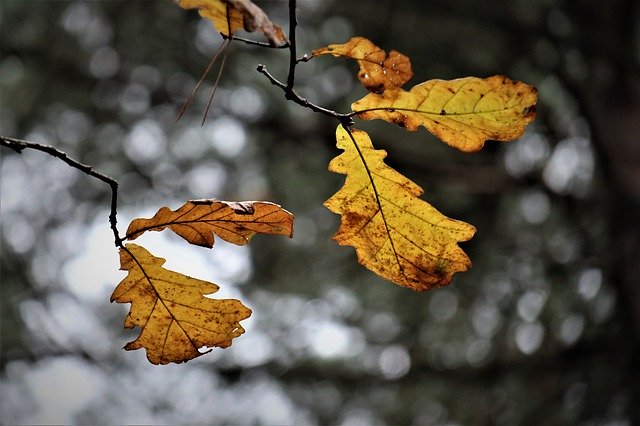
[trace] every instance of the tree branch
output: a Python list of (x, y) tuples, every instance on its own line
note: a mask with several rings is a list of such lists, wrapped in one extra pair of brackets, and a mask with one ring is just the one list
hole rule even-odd
[(34, 149), (48, 154), (63, 161), (70, 166), (109, 185), (111, 189), (111, 205), (109, 218), (110, 226), (114, 235), (116, 247), (124, 247), (117, 228), (117, 195), (118, 185), (117, 181), (110, 177), (93, 170), (92, 166), (86, 165), (68, 157), (66, 153), (50, 145), (45, 145), (5, 136), (0, 136), (0, 145), (4, 146), (13, 150), (19, 154), (25, 149)]
[(287, 80), (287, 88), (293, 89), (295, 81), (295, 68), (297, 63), (296, 56), (296, 37), (297, 17), (296, 8), (297, 0), (289, 0), (289, 50), (290, 52), (289, 69)]
[(340, 113), (318, 105), (311, 102), (297, 93), (294, 88), (295, 82), (295, 69), (298, 63), (308, 61), (309, 57), (305, 55), (301, 58), (296, 58), (296, 29), (297, 23), (296, 4), (297, 0), (289, 0), (289, 21), (290, 25), (289, 34), (289, 42), (288, 46), (290, 51), (289, 66), (286, 84), (280, 81), (268, 72), (266, 66), (262, 64), (257, 65), (257, 71), (267, 77), (270, 82), (284, 91), (286, 99), (294, 102), (301, 106), (322, 114), (336, 119), (346, 128), (354, 125), (352, 118), (355, 113)]

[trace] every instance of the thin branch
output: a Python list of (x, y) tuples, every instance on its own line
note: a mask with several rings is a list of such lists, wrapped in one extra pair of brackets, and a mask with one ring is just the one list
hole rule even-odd
[(249, 45), (260, 46), (258, 47), (277, 49), (284, 49), (289, 48), (289, 42), (281, 45), (275, 46), (267, 42), (263, 42), (244, 38), (235, 36), (235, 35), (230, 36), (220, 33), (224, 40), (228, 40), (233, 39), (234, 41), (238, 41)]
[(12, 149), (20, 155), (24, 149), (34, 149), (48, 154), (63, 161), (70, 166), (109, 185), (111, 189), (111, 203), (109, 219), (110, 224), (115, 240), (116, 247), (124, 247), (117, 228), (117, 195), (118, 185), (117, 181), (110, 177), (93, 170), (92, 166), (86, 165), (68, 157), (66, 153), (50, 145), (45, 145), (5, 136), (0, 136), (0, 145)]
[(301, 58), (296, 58), (296, 29), (297, 23), (296, 4), (296, 0), (289, 0), (289, 21), (290, 25), (289, 32), (289, 42), (288, 46), (290, 51), (289, 66), (286, 84), (277, 79), (267, 71), (266, 65), (260, 64), (257, 67), (257, 71), (267, 77), (270, 82), (284, 91), (286, 99), (294, 102), (301, 106), (330, 117), (337, 119), (345, 128), (354, 125), (352, 118), (355, 113), (340, 113), (318, 105), (313, 103), (301, 96), (294, 90), (295, 80), (295, 69), (298, 63), (308, 61), (309, 57), (305, 55)]
[(282, 89), (285, 93), (285, 98), (311, 110), (339, 120), (341, 124), (346, 127), (354, 125), (352, 118), (353, 114), (351, 113), (343, 114), (320, 106), (313, 103), (299, 95), (291, 86), (291, 88), (277, 79), (268, 72), (266, 66), (262, 64), (257, 66), (257, 71), (266, 76), (272, 84)]
[(297, 62), (296, 55), (296, 37), (297, 17), (296, 8), (297, 0), (289, 0), (289, 47), (290, 55), (289, 68), (287, 80), (287, 88), (293, 89), (295, 81), (295, 70)]

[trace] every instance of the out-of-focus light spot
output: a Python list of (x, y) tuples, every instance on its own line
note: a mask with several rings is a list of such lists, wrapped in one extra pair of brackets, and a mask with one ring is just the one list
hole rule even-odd
[(598, 293), (601, 287), (602, 283), (602, 271), (597, 268), (590, 268), (583, 271), (580, 275), (578, 282), (578, 292), (583, 298), (583, 299), (588, 301), (593, 299)]
[(450, 369), (455, 369), (460, 367), (465, 364), (466, 360), (465, 353), (465, 344), (459, 341), (451, 341), (453, 342), (448, 342), (441, 346), (439, 356), (439, 361), (441, 365), (445, 368)]
[(213, 145), (220, 155), (229, 158), (236, 157), (244, 148), (246, 144), (246, 132), (243, 125), (237, 120), (230, 117), (223, 117), (214, 121), (211, 125), (212, 130), (207, 134), (211, 135), (210, 140)]
[(140, 163), (146, 163), (156, 160), (165, 153), (166, 143), (166, 137), (163, 131), (156, 122), (148, 119), (145, 119), (138, 122), (129, 133), (124, 143), (123, 149), (126, 154), (132, 161)]
[(346, 411), (343, 415), (339, 426), (366, 426), (378, 424), (383, 424), (369, 409), (359, 407), (357, 408), (351, 408)]
[(91, 401), (103, 392), (106, 385), (104, 375), (86, 363), (76, 358), (70, 357), (61, 357), (41, 361), (25, 375), (24, 380), (30, 393), (34, 396), (36, 407), (32, 410), (28, 419), (24, 419), (24, 424), (73, 424), (74, 416)]
[(337, 98), (346, 94), (349, 93), (353, 85), (353, 79), (352, 74), (345, 66), (337, 65), (329, 68), (323, 72), (317, 82), (318, 88), (317, 92), (319, 96), (318, 102), (325, 103), (333, 102)]
[(524, 192), (521, 197), (520, 202), (520, 209), (523, 216), (528, 222), (535, 225), (543, 223), (548, 218), (550, 211), (550, 202), (548, 196), (543, 192), (537, 189), (532, 189)]
[(329, 43), (333, 43), (337, 40), (348, 40), (352, 36), (353, 30), (351, 23), (348, 20), (341, 16), (332, 16), (323, 20), (320, 32), (324, 40)]
[(495, 335), (502, 322), (502, 317), (496, 306), (492, 303), (483, 303), (475, 306), (472, 312), (472, 324), (474, 329), (480, 336), (489, 337)]
[(443, 420), (445, 420), (448, 415), (446, 408), (437, 401), (429, 400), (427, 401), (418, 401), (413, 409), (414, 413), (414, 424), (443, 424)]
[(78, 34), (84, 31), (89, 27), (91, 20), (91, 12), (85, 2), (74, 2), (69, 5), (62, 16), (62, 24), (65, 30), (71, 33)]
[(3, 211), (2, 220), (2, 233), (3, 237), (9, 244), (16, 253), (25, 253), (33, 248), (36, 240), (32, 224), (28, 223), (27, 218), (17, 215), (6, 215)]
[(575, 382), (570, 385), (564, 394), (563, 403), (565, 409), (572, 409), (580, 403), (584, 398), (586, 394), (587, 389), (587, 385), (583, 382)]
[(61, 141), (69, 145), (76, 145), (87, 138), (93, 127), (90, 118), (84, 113), (72, 110), (65, 109), (57, 116), (56, 123), (56, 132)]
[(236, 363), (242, 367), (253, 367), (264, 364), (272, 360), (274, 355), (274, 345), (271, 339), (266, 335), (258, 330), (254, 329), (234, 341), (231, 349), (233, 357)]
[(121, 90), (120, 85), (110, 80), (102, 81), (95, 84), (92, 89), (90, 95), (92, 103), (99, 108), (107, 110), (113, 109), (117, 107), (119, 103)]
[(562, 342), (566, 345), (572, 345), (579, 339), (583, 332), (585, 323), (585, 318), (581, 315), (575, 314), (571, 315), (562, 321), (558, 334), (558, 335)]
[(474, 339), (468, 346), (465, 354), (466, 358), (470, 365), (474, 367), (478, 367), (484, 364), (487, 360), (492, 348), (491, 341), (487, 339), (481, 338), (479, 339)]
[(601, 323), (608, 319), (611, 315), (613, 313), (616, 301), (615, 294), (609, 289), (605, 287), (600, 292), (599, 296), (593, 300), (593, 318), (596, 323)]
[(401, 330), (400, 323), (395, 315), (383, 312), (376, 314), (366, 322), (365, 326), (370, 339), (374, 342), (384, 343), (389, 342), (395, 338)]
[(572, 25), (569, 19), (561, 10), (557, 8), (553, 8), (547, 17), (547, 26), (551, 33), (557, 36), (561, 37), (565, 37), (571, 34), (572, 30)]
[(553, 260), (561, 264), (566, 264), (574, 260), (578, 257), (580, 250), (580, 242), (577, 235), (571, 232), (565, 230), (561, 230), (554, 233), (549, 239), (547, 243), (547, 249)]
[(453, 292), (449, 290), (438, 290), (432, 297), (429, 306), (429, 310), (434, 319), (441, 322), (447, 321), (454, 317), (457, 312), (458, 304), (458, 296)]
[(89, 70), (94, 77), (102, 80), (110, 78), (116, 75), (120, 67), (120, 59), (118, 53), (113, 48), (106, 46), (96, 49), (91, 58), (89, 64)]
[(486, 295), (488, 299), (496, 303), (503, 303), (508, 301), (513, 293), (513, 285), (511, 281), (500, 276), (496, 277), (491, 276), (483, 282), (483, 287)]
[[(202, 132), (191, 127), (178, 130), (171, 138), (171, 142), (169, 148), (172, 154), (178, 159), (195, 160), (201, 159), (202, 156), (205, 155), (207, 149)], [(207, 133), (211, 130), (207, 124), (205, 132)]]
[(65, 30), (77, 37), (81, 45), (89, 51), (93, 50), (110, 42), (113, 36), (113, 31), (110, 25), (104, 19), (92, 12), (86, 3), (77, 1), (73, 3), (67, 8), (62, 16), (61, 23)]
[(150, 90), (154, 90), (159, 88), (161, 84), (161, 77), (160, 73), (156, 68), (146, 65), (142, 65), (136, 67), (131, 73), (130, 78), (131, 82), (141, 84), (148, 88)]
[(227, 175), (223, 166), (216, 162), (210, 161), (192, 168), (186, 175), (185, 180), (189, 192), (196, 198), (216, 198), (217, 194), (221, 193), (224, 186)]
[(247, 86), (241, 86), (241, 87), (234, 89), (229, 95), (228, 101), (231, 111), (236, 115), (244, 119), (253, 120), (259, 119), (266, 110), (266, 104), (263, 95), (255, 89)]
[(24, 75), (24, 66), (21, 60), (15, 55), (11, 55), (3, 59), (0, 66), (0, 70), (2, 77), (0, 80), (0, 84), (5, 87), (10, 87), (14, 86), (20, 82)]
[(523, 354), (528, 355), (532, 354), (537, 351), (542, 343), (544, 337), (545, 331), (544, 327), (538, 322), (528, 323), (519, 325), (516, 329), (515, 334), (515, 342), (517, 347)]
[(146, 86), (139, 83), (132, 83), (127, 85), (120, 95), (120, 106), (125, 113), (132, 114), (143, 114), (149, 109), (150, 103), (150, 93)]
[(330, 288), (324, 296), (324, 298), (332, 308), (332, 312), (335, 317), (346, 319), (347, 318), (352, 318), (360, 313), (361, 309), (358, 298), (347, 288), (338, 285)]
[(311, 247), (317, 244), (318, 226), (315, 219), (303, 214), (296, 214), (295, 221), (295, 238), (289, 239), (287, 242), (292, 245), (299, 246)]
[(324, 358), (331, 358), (343, 356), (348, 352), (350, 341), (350, 333), (347, 327), (334, 321), (326, 321), (318, 324), (316, 331), (308, 336), (311, 346), (312, 351), (318, 356)]
[(577, 196), (585, 196), (589, 190), (594, 169), (594, 160), (590, 144), (588, 139), (583, 137), (572, 137), (562, 141), (556, 146), (550, 159), (544, 169), (543, 174), (544, 181), (549, 188), (558, 194), (565, 195), (570, 193)]
[[(221, 42), (220, 36), (209, 20), (203, 19), (198, 21), (196, 29), (196, 36), (195, 41), (196, 49), (203, 55), (210, 58), (218, 48)], [(221, 62), (221, 57), (218, 60), (218, 67)], [(213, 69), (217, 71), (217, 68)]]
[(517, 311), (520, 318), (527, 322), (532, 322), (536, 320), (544, 307), (547, 297), (546, 293), (539, 291), (528, 291), (519, 298), (517, 304)]
[(119, 271), (119, 263), (118, 254), (113, 243), (114, 236), (108, 226), (105, 226), (104, 219), (101, 214), (93, 223), (83, 231), (81, 240), (77, 242), (78, 246), (77, 255), (63, 265), (62, 269), (64, 285), (78, 298), (95, 302), (108, 299), (110, 293), (118, 282), (126, 275), (124, 271)]
[(539, 168), (547, 159), (550, 153), (549, 143), (543, 136), (537, 133), (528, 133), (519, 140), (517, 144), (508, 145), (505, 156), (505, 167), (510, 174), (517, 177), (523, 176)]

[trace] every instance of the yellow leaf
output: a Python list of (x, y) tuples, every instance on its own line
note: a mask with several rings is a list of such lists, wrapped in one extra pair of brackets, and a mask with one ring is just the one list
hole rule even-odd
[(146, 349), (148, 360), (154, 364), (180, 363), (190, 360), (210, 351), (200, 352), (200, 348), (227, 347), (231, 345), (233, 339), (245, 332), (238, 322), (251, 316), (251, 310), (244, 306), (240, 301), (232, 299), (211, 299), (203, 296), (215, 292), (219, 289), (217, 285), (162, 268), (166, 260), (154, 256), (142, 247), (134, 244), (127, 244), (125, 248), (120, 249), (121, 270), (127, 270), (128, 274), (115, 289), (111, 297), (111, 302), (131, 303), (131, 309), (124, 323), (125, 328), (140, 327), (141, 332), (137, 339), (126, 344), (124, 350)]
[(313, 51), (311, 56), (316, 57), (325, 54), (330, 54), (337, 57), (344, 57), (355, 59), (360, 67), (358, 78), (369, 91), (379, 93), (386, 89), (398, 88), (413, 77), (410, 59), (394, 50), (387, 54), (368, 39), (361, 37), (355, 37), (344, 44), (334, 44)]
[(132, 241), (146, 231), (161, 231), (167, 227), (192, 244), (210, 248), (214, 246), (214, 234), (228, 242), (238, 245), (246, 245), (256, 233), (283, 235), (293, 237), (293, 215), (276, 204), (268, 202), (255, 201), (241, 202), (231, 202), (210, 199), (189, 201), (175, 211), (171, 211), (168, 207), (163, 207), (150, 219), (135, 218), (128, 227), (126, 238)]
[(229, 36), (239, 30), (243, 29), (249, 32), (253, 32), (258, 31), (263, 33), (268, 39), (271, 45), (276, 46), (284, 45), (288, 41), (281, 28), (271, 22), (263, 10), (249, 0), (179, 0), (180, 7), (184, 9), (198, 9), (201, 16), (210, 20), (213, 24), (217, 31), (226, 36)]
[(349, 245), (355, 248), (359, 262), (382, 277), (402, 286), (418, 291), (426, 291), (432, 288), (447, 285), (455, 272), (466, 271), (471, 265), (470, 259), (456, 243), (471, 239), (475, 232), (473, 225), (446, 217), (426, 202), (416, 198), (424, 192), (420, 187), (384, 163), (386, 152), (382, 150), (375, 150), (367, 133), (359, 130), (347, 131), (340, 125), (336, 132), (337, 146), (345, 151), (330, 162), (328, 170), (346, 175), (345, 185), (326, 202), (325, 206), (333, 212), (341, 215), (341, 226), (333, 238), (341, 245)]
[(419, 126), (423, 126), (436, 136), (451, 146), (465, 152), (475, 152), (482, 148), (486, 140), (507, 141), (515, 139), (522, 135), (526, 126), (535, 118), (537, 91), (534, 87), (498, 75), (484, 79), (470, 77), (448, 81), (442, 80), (431, 80), (415, 86), (408, 92), (401, 89), (390, 89), (381, 94), (370, 94), (352, 104), (352, 109), (359, 117), (367, 120), (382, 119), (399, 125), (408, 130), (415, 131)]

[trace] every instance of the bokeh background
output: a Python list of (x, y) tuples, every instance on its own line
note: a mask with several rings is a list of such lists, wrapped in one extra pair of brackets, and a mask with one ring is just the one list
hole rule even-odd
[[(490, 141), (482, 152), (472, 155), (455, 152), (422, 130), (412, 134), (383, 122), (356, 123), (371, 134), (374, 144), (389, 151), (388, 163), (425, 188), (425, 199), (449, 216), (467, 221), (479, 228), (475, 239), (463, 245), (475, 265), (445, 288), (421, 295), (385, 282), (358, 265), (352, 248), (338, 246), (330, 239), (340, 220), (321, 205), (341, 186), (344, 177), (327, 172), (327, 163), (340, 152), (334, 147), (335, 122), (290, 103), (254, 69), (259, 62), (284, 79), (289, 52), (232, 44), (207, 122), (199, 125), (216, 73), (210, 75), (185, 116), (176, 123), (177, 113), (222, 40), (208, 22), (168, 1), (46, 1), (0, 0), (0, 134), (53, 145), (120, 182), (118, 218), (122, 231), (132, 218), (151, 215), (161, 206), (179, 207), (186, 199), (270, 200), (296, 213), (295, 238), (257, 236), (247, 248), (217, 242), (213, 251), (185, 245), (178, 236), (155, 232), (139, 239), (152, 253), (168, 259), (167, 267), (220, 284), (220, 297), (238, 297), (254, 311), (244, 334), (231, 345), (183, 365), (152, 366), (141, 351), (120, 350), (138, 331), (121, 329), (129, 305), (109, 304), (110, 293), (123, 276), (108, 223), (109, 187), (40, 152), (1, 150), (1, 350), (0, 423), (7, 424), (631, 424), (640, 421), (640, 228), (640, 6), (636, 0), (545, 0), (299, 1), (298, 53), (364, 35), (386, 50), (395, 49), (411, 57), (415, 75), (409, 85), (430, 79), (505, 74), (539, 88), (538, 118), (519, 141), (502, 144)], [(365, 93), (355, 78), (356, 64), (325, 56), (298, 66), (297, 89), (312, 101), (343, 112)], [(274, 21), (287, 29), (286, 1), (259, 1)]]

